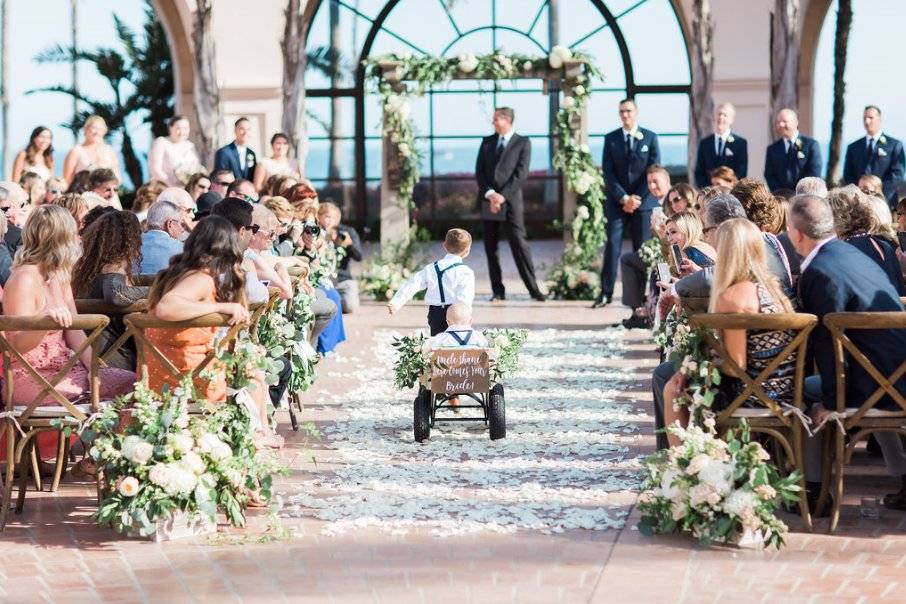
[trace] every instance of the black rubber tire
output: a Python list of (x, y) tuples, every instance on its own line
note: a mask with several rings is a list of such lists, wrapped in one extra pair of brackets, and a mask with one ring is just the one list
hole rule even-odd
[(504, 391), (502, 384), (496, 384), (491, 390), (488, 396), (488, 405), (489, 430), (491, 440), (506, 438), (505, 400)]
[(413, 423), (414, 439), (417, 442), (422, 442), (430, 437), (431, 423), (431, 415), (432, 393), (423, 387), (420, 387), (419, 392), (414, 401), (414, 419)]

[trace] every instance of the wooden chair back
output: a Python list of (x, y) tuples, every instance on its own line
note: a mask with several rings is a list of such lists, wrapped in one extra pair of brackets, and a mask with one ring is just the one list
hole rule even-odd
[[(97, 357), (97, 341), (110, 320), (107, 316), (96, 314), (78, 314), (73, 316), (72, 330), (83, 330), (88, 332), (85, 340), (73, 353), (69, 359), (54, 375), (47, 379), (39, 372), (15, 349), (7, 338), (6, 332), (55, 331), (60, 329), (59, 325), (50, 318), (39, 318), (27, 316), (0, 316), (0, 353), (2, 353), (4, 378), (3, 389), (3, 402), (6, 411), (13, 411), (14, 384), (12, 360), (16, 359), (18, 365), (24, 368), (28, 375), (41, 386), (40, 391), (24, 408), (17, 416), (17, 421), (21, 424), (26, 424), (35, 419), (35, 410), (49, 394), (56, 404), (64, 410), (59, 416), (69, 415), (79, 422), (85, 421), (88, 416), (74, 403), (61, 394), (56, 388), (78, 362), (85, 351), (91, 350), (91, 363), (89, 369), (89, 401), (92, 412), (98, 411), (100, 387)], [(40, 420), (47, 421), (47, 415), (42, 415)]]
[(227, 316), (215, 313), (206, 315), (188, 321), (164, 321), (146, 313), (133, 313), (126, 316), (124, 320), (128, 329), (136, 339), (137, 349), (137, 372), (141, 381), (147, 381), (148, 377), (147, 353), (150, 352), (174, 378), (180, 379), (183, 375), (163, 353), (159, 348), (149, 341), (146, 335), (146, 330), (150, 328), (175, 329), (223, 327), (228, 328), (227, 333), (217, 342), (217, 347), (207, 354), (199, 365), (192, 370), (191, 375), (195, 379), (215, 358), (218, 350), (233, 343), (242, 329), (247, 328), (246, 324), (229, 325)]
[(249, 328), (249, 334), (253, 341), (258, 342), (258, 325), (264, 314), (272, 311), (279, 302), (281, 300), (279, 290), (272, 288), (267, 302), (251, 304), (249, 306), (250, 313)]
[[(798, 409), (802, 409), (802, 389), (808, 336), (817, 323), (816, 315), (798, 313), (754, 314), (746, 313), (697, 314), (689, 318), (692, 324), (706, 329), (705, 342), (722, 360), (724, 367), (729, 369), (743, 384), (743, 389), (728, 406), (719, 412), (716, 419), (718, 424), (726, 423), (752, 394), (775, 416), (786, 426), (790, 426), (793, 420), (778, 403), (767, 394), (762, 385), (781, 364), (796, 354), (796, 366), (794, 378), (794, 395), (792, 405)], [(752, 330), (791, 331), (795, 332), (792, 340), (754, 379), (730, 357), (721, 339), (714, 337), (710, 330), (741, 330)]]
[(890, 396), (904, 414), (906, 414), (906, 398), (893, 386), (906, 372), (906, 351), (904, 351), (904, 359), (892, 374), (885, 376), (865, 355), (846, 334), (847, 330), (874, 331), (897, 329), (906, 329), (906, 312), (847, 312), (826, 314), (823, 320), (832, 337), (834, 353), (836, 381), (836, 400), (837, 412), (846, 412), (846, 391), (845, 384), (847, 355), (856, 363), (877, 383), (878, 387), (845, 422), (849, 425), (855, 424), (871, 411), (885, 394)]

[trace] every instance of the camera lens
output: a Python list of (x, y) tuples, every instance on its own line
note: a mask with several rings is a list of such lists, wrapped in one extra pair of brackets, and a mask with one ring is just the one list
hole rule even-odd
[(321, 230), (318, 225), (310, 224), (306, 224), (304, 228), (304, 232), (308, 234), (314, 235), (316, 236), (320, 234)]

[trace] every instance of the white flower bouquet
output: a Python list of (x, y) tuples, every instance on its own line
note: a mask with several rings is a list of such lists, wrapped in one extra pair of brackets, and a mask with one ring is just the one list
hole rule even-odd
[(795, 472), (785, 477), (769, 461), (769, 456), (759, 443), (750, 441), (748, 426), (744, 422), (738, 431), (727, 431), (726, 440), (719, 439), (712, 431), (693, 426), (688, 429), (672, 426), (667, 429), (681, 439), (681, 445), (651, 456), (645, 462), (646, 479), (639, 501), (639, 508), (642, 514), (638, 529), (644, 534), (690, 532), (706, 545), (713, 542), (736, 543), (745, 535), (759, 540), (763, 545), (781, 547), (788, 527), (774, 515), (781, 501), (792, 503), (799, 500), (799, 475)]
[(267, 352), (268, 357), (275, 361), (284, 356), (288, 359), (291, 369), (291, 373), (287, 387), (289, 392), (304, 392), (314, 383), (315, 369), (320, 357), (308, 341), (307, 333), (314, 321), (312, 306), (314, 296), (306, 292), (302, 287), (298, 287), (292, 300), (280, 303), (260, 318), (258, 326), (258, 342)]
[[(113, 527), (117, 532), (151, 536), (157, 529), (158, 521), (171, 519), (176, 512), (215, 523), (218, 511), (225, 513), (231, 524), (244, 525), (244, 510), (255, 490), (264, 498), (270, 498), (270, 476), (279, 469), (275, 457), (256, 452), (250, 438), (249, 418), (241, 406), (228, 403), (219, 406), (214, 413), (190, 418), (187, 405), (195, 398), (191, 377), (186, 377), (179, 387), (157, 394), (139, 382), (133, 394), (117, 401), (81, 432), (81, 439), (90, 445), (89, 452), (102, 476), (102, 485), (105, 495), (94, 517), (100, 525)], [(130, 401), (133, 419), (124, 430), (119, 430), (119, 413)], [(236, 431), (245, 431), (238, 438)]]
[[(397, 355), (394, 365), (394, 385), (400, 389), (413, 388), (417, 382), (424, 385), (430, 381), (431, 373), (430, 359), (432, 351), (428, 346), (428, 339), (422, 332), (415, 335), (394, 338), (392, 345), (396, 350)], [(492, 385), (499, 382), (519, 370), (519, 356), (523, 345), (527, 338), (527, 330), (499, 329), (489, 329), (481, 332), (488, 341), (490, 378)]]

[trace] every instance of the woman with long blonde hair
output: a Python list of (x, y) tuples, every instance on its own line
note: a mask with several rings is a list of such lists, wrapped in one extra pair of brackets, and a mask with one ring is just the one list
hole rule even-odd
[(684, 275), (712, 265), (716, 257), (716, 250), (704, 240), (703, 226), (698, 214), (691, 210), (686, 210), (670, 215), (665, 224), (666, 234), (666, 241), (669, 246), (676, 244), (681, 248), (684, 258), (682, 262), (681, 271)]
[[(77, 312), (70, 283), (72, 271), (81, 254), (75, 221), (69, 211), (61, 206), (46, 204), (33, 209), (22, 230), (22, 243), (13, 263), (13, 269), (4, 291), (4, 315), (51, 318), (61, 329), (44, 331), (5, 332), (9, 342), (40, 374), (50, 380), (86, 339), (84, 331), (69, 329)], [(79, 398), (88, 388), (88, 368), (92, 353), (87, 349), (65, 379), (55, 389), (69, 399)], [(100, 371), (102, 399), (129, 392), (135, 380), (134, 372), (103, 367)], [(14, 404), (28, 404), (38, 393), (42, 387), (22, 364), (13, 358)], [(48, 395), (42, 402), (53, 403), (54, 399)]]
[[(717, 231), (716, 239), (718, 259), (710, 294), (709, 313), (777, 314), (793, 312), (793, 308), (777, 280), (768, 269), (767, 254), (762, 233), (755, 224), (744, 218), (735, 218), (722, 223)], [(757, 377), (795, 337), (791, 331), (754, 330), (723, 330), (722, 340), (730, 358), (752, 378)], [(770, 398), (788, 403), (792, 398), (794, 386), (795, 354), (783, 361), (761, 385)], [(674, 411), (674, 402), (685, 390), (685, 377), (678, 371), (665, 386), (664, 393), (665, 426), (678, 420), (685, 426), (688, 422), (688, 413), (685, 409)], [(728, 404), (742, 391), (741, 382), (735, 378), (721, 382), (721, 395), (716, 398), (712, 408), (716, 410)], [(759, 400), (751, 395), (745, 405), (760, 406)], [(734, 374), (726, 364), (721, 370), (724, 375), (733, 378)], [(679, 444), (679, 440), (672, 435), (667, 435), (671, 446)]]

